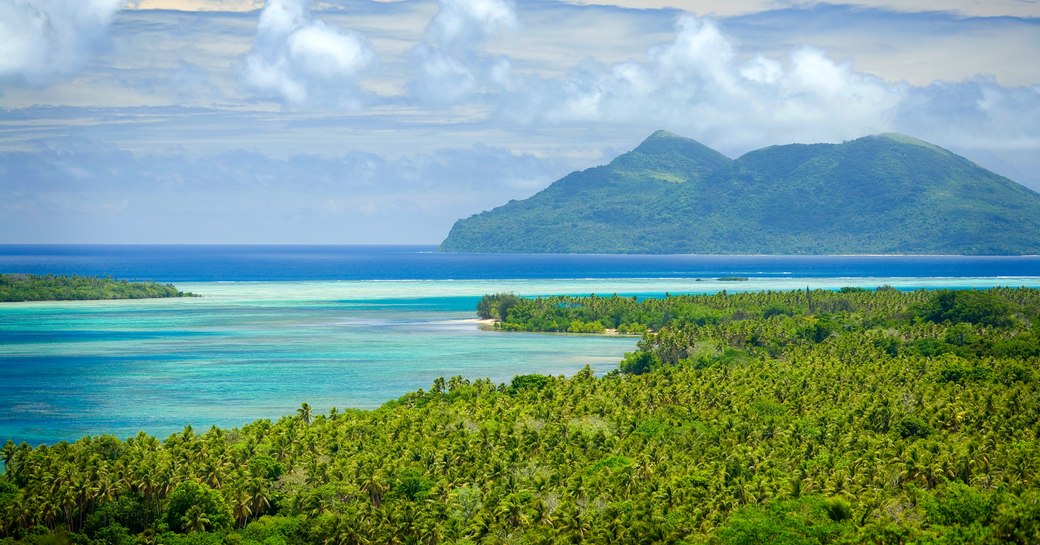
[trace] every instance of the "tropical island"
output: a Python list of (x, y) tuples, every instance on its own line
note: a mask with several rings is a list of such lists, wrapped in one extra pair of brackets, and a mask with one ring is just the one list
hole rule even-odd
[(164, 285), (153, 282), (132, 282), (105, 277), (70, 275), (0, 274), (0, 302), (52, 301), (69, 300), (94, 300), (191, 297), (196, 294), (181, 291), (171, 284)]
[(599, 378), (588, 368), (571, 377), (523, 374), (504, 384), (458, 377), (443, 379), (373, 410), (347, 410), (316, 414), (308, 404), (277, 421), (259, 420), (237, 429), (184, 430), (161, 440), (143, 433), (125, 440), (104, 435), (37, 447), (8, 442), (1, 450), (6, 470), (0, 478), (0, 543), (158, 543), (177, 544), (432, 543), (965, 544), (1040, 543), (1040, 289), (904, 291), (878, 288), (694, 295), (640, 300), (623, 297), (548, 298), (486, 297), (477, 311), (524, 329), (551, 330), (569, 319), (604, 325), (636, 324), (648, 331), (615, 371)]
[(1040, 255), (1040, 194), (938, 146), (904, 135), (886, 133), (837, 144), (783, 145), (754, 150), (734, 160), (698, 142), (659, 130), (633, 150), (604, 165), (567, 175), (528, 199), (515, 201), (456, 222), (439, 249), (449, 252), (707, 254), (883, 254)]

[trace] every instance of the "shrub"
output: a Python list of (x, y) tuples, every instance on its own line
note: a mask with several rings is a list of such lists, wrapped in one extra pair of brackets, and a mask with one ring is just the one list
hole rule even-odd
[(915, 306), (912, 310), (915, 316), (920, 319), (936, 323), (948, 322), (953, 323), (967, 323), (1003, 327), (1010, 325), (1013, 308), (1009, 302), (997, 294), (992, 292), (939, 290), (927, 302)]
[(925, 438), (932, 433), (932, 428), (926, 421), (914, 416), (908, 416), (897, 422), (895, 429), (903, 439), (921, 438)]

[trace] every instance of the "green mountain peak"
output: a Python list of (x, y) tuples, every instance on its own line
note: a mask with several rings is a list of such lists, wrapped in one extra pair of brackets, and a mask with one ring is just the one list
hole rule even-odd
[(691, 181), (732, 163), (728, 157), (692, 139), (679, 136), (664, 130), (658, 130), (652, 134), (633, 150), (614, 159), (608, 166), (621, 171), (634, 172), (661, 180), (676, 182)]
[(917, 146), (945, 154), (951, 154), (953, 153), (940, 147), (920, 139), (910, 136), (898, 133), (882, 133), (875, 137), (889, 140), (896, 143)]
[(692, 139), (674, 134), (665, 130), (658, 130), (651, 134), (630, 153), (652, 154), (656, 155), (680, 153), (685, 154), (701, 154), (715, 157), (719, 156), (725, 157), (720, 153)]
[(663, 139), (669, 139), (674, 138), (688, 140), (687, 138), (678, 135), (669, 131), (661, 129), (656, 131), (646, 138), (643, 143), (649, 142), (654, 140)]
[(636, 147), (605, 165), (568, 175), (532, 197), (457, 222), (440, 248), (445, 251), (486, 252), (770, 254), (1040, 254), (1040, 194), (987, 170), (947, 150), (910, 136), (891, 133), (860, 138), (840, 144), (780, 145), (752, 151), (734, 160), (696, 141), (658, 130)]

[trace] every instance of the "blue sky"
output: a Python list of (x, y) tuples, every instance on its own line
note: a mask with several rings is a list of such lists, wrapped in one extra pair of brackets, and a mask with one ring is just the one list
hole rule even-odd
[(1036, 0), (863, 0), (840, 3), (774, 0), (521, 1), (493, 0), (268, 0), (0, 0), (0, 142), (0, 243), (439, 243), (457, 219), (528, 196), (571, 171), (602, 164), (662, 128), (699, 140), (733, 157), (763, 146), (796, 142), (838, 142), (880, 132), (906, 132), (952, 150), (1035, 190), (1040, 190), (1040, 6)]

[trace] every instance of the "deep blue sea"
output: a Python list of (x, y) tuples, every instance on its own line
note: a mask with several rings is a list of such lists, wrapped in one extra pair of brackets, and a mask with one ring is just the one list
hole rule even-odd
[[(185, 427), (238, 426), (258, 418), (278, 419), (308, 401), (318, 412), (333, 408), (372, 408), (417, 388), (427, 388), (439, 376), (489, 377), (500, 383), (522, 373), (572, 374), (589, 364), (599, 375), (613, 369), (622, 355), (635, 347), (637, 338), (556, 334), (504, 333), (484, 330), (472, 319), (481, 294), (506, 291), (523, 295), (609, 293), (649, 296), (673, 293), (891, 285), (901, 289), (1009, 285), (1040, 286), (1040, 257), (708, 256), (663, 256), (443, 254), (431, 246), (163, 246), (0, 246), (0, 272), (96, 275), (174, 283), (203, 297), (131, 301), (3, 303), (0, 312), (0, 441), (47, 443), (106, 433), (124, 437), (143, 431), (162, 437)], [(749, 278), (738, 283), (717, 280), (729, 275)]]
[(242, 281), (372, 280), (572, 279), (577, 278), (709, 278), (734, 275), (761, 278), (790, 276), (812, 278), (841, 277), (1011, 277), (1040, 275), (1040, 256), (1014, 257), (905, 256), (712, 256), (690, 255), (458, 254), (438, 252), (435, 246), (278, 246), (113, 245), (0, 245), (0, 272), (109, 275), (119, 278), (173, 282)]

